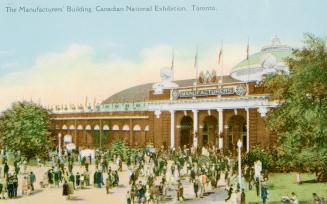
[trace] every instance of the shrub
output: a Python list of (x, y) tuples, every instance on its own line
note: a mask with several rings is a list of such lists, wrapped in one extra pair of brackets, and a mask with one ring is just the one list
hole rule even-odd
[(123, 161), (126, 161), (129, 150), (129, 149), (126, 144), (123, 140), (117, 140), (112, 143), (112, 151), (113, 155), (117, 155), (121, 157)]
[(260, 160), (262, 163), (262, 169), (265, 170), (271, 170), (273, 162), (271, 155), (266, 151), (263, 149), (259, 147), (255, 147), (252, 149), (247, 153), (242, 156), (242, 163), (250, 167), (254, 166), (254, 163), (258, 160)]

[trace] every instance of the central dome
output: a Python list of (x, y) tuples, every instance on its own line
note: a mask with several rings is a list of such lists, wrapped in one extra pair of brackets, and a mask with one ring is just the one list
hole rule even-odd
[(263, 76), (272, 73), (279, 71), (283, 71), (288, 72), (288, 67), (284, 60), (292, 55), (292, 49), (285, 45), (281, 44), (279, 38), (276, 36), (274, 36), (271, 45), (266, 46), (262, 48), (260, 52), (251, 55), (246, 59), (242, 61), (234, 67), (232, 68), (231, 72), (231, 76), (235, 79), (246, 82), (249, 81), (258, 81), (262, 80)]

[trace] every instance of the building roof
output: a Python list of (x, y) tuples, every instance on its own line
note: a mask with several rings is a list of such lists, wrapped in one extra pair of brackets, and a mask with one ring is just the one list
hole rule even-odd
[(238, 64), (232, 68), (231, 72), (233, 72), (248, 68), (249, 67), (260, 67), (262, 66), (262, 62), (265, 60), (266, 56), (271, 55), (275, 57), (277, 61), (277, 63), (284, 63), (284, 61), (286, 58), (291, 56), (292, 52), (291, 50), (276, 50), (272, 51), (262, 51), (249, 56), (249, 58), (242, 61)]
[(274, 36), (270, 45), (263, 47), (260, 52), (255, 53), (249, 56), (248, 59), (243, 60), (231, 69), (231, 75), (232, 77), (241, 81), (260, 81), (264, 75), (275, 72), (279, 70), (288, 72), (288, 67), (285, 61), (287, 58), (292, 56), (293, 50), (289, 46), (282, 44), (277, 36)]
[[(154, 83), (146, 83), (148, 84), (144, 84), (132, 87), (121, 91), (111, 96), (103, 101), (102, 104), (118, 103), (139, 102), (149, 100), (149, 95), (151, 90)], [(183, 87), (192, 86), (194, 81), (194, 79), (188, 79), (184, 80), (178, 80), (173, 82), (179, 85), (179, 87)], [(240, 81), (236, 80), (229, 76), (224, 76), (223, 78), (223, 82), (226, 83), (231, 83), (238, 82)]]

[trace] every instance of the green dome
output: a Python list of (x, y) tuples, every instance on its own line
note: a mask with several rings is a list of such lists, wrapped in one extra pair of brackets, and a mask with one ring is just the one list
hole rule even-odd
[(265, 75), (277, 72), (278, 71), (283, 71), (288, 72), (288, 67), (286, 63), (285, 64), (285, 60), (292, 55), (292, 50), (290, 47), (281, 44), (279, 39), (275, 36), (272, 40), (271, 44), (262, 48), (260, 52), (250, 55), (248, 59), (243, 60), (231, 69), (231, 76), (235, 79), (242, 81), (260, 81)]
[(277, 50), (275, 51), (263, 51), (250, 55), (249, 58), (242, 61), (232, 68), (231, 72), (232, 72), (246, 68), (251, 67), (258, 65), (262, 66), (262, 63), (267, 56), (271, 55), (275, 57), (277, 61), (277, 63), (284, 63), (284, 60), (292, 55), (292, 51), (290, 50)]

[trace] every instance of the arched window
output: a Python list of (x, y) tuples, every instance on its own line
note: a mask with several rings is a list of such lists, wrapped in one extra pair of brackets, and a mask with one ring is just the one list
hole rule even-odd
[(90, 125), (86, 125), (85, 130), (91, 130), (91, 126)]
[(74, 130), (75, 128), (75, 126), (74, 125), (70, 125), (69, 128), (69, 130)]
[(83, 130), (83, 126), (82, 125), (78, 125), (77, 128), (77, 130)]
[(68, 129), (66, 125), (63, 125), (62, 128), (63, 130), (67, 130)]
[(104, 125), (103, 128), (103, 130), (107, 130), (106, 131), (110, 129), (108, 125)]
[(136, 124), (135, 126), (134, 124), (133, 131), (141, 131), (141, 129), (140, 125)]
[(125, 124), (122, 129), (124, 131), (129, 131), (130, 129), (128, 125), (126, 124)]
[(95, 125), (94, 128), (94, 130), (100, 130), (100, 129), (99, 125)]
[(112, 128), (112, 130), (117, 131), (119, 130), (119, 126), (118, 125), (114, 125)]
[(144, 129), (144, 131), (147, 131), (145, 132), (149, 131), (149, 125), (146, 125)]

